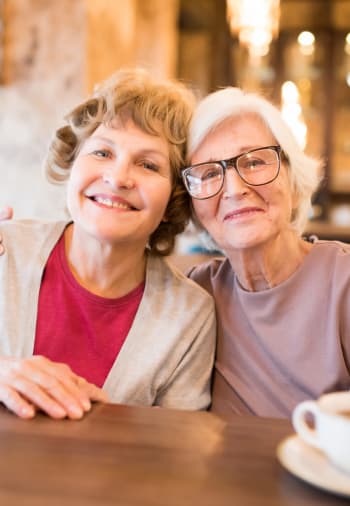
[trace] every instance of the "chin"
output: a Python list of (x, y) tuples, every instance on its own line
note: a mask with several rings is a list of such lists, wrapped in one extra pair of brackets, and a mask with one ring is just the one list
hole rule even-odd
[(258, 236), (248, 237), (250, 236), (245, 237), (241, 237), (233, 238), (225, 243), (224, 250), (228, 250), (232, 249), (239, 250), (243, 250), (250, 249), (258, 247), (262, 245), (267, 241), (267, 237), (256, 237)]
[(228, 247), (236, 249), (246, 249), (258, 247), (270, 241), (275, 235), (275, 227), (271, 227), (271, 224), (265, 221), (258, 224), (254, 223), (250, 225), (238, 226), (229, 230), (225, 229), (225, 235), (224, 239)]
[(80, 230), (80, 233), (87, 234), (92, 238), (102, 243), (113, 243), (118, 242), (122, 235), (121, 231), (117, 229), (115, 225), (113, 226), (108, 226), (108, 224), (84, 223), (85, 224), (80, 223), (75, 229)]

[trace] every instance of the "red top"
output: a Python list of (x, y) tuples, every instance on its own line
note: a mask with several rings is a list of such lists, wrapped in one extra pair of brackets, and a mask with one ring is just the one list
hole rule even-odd
[(143, 295), (144, 287), (144, 282), (122, 298), (113, 299), (106, 298), (94, 295), (78, 284), (70, 270), (66, 259), (64, 245), (64, 234), (60, 239), (52, 251), (45, 268), (40, 289), (34, 354), (45, 356), (53, 361), (65, 363), (71, 367), (74, 372), (100, 387), (104, 384), (106, 378), (128, 334)]

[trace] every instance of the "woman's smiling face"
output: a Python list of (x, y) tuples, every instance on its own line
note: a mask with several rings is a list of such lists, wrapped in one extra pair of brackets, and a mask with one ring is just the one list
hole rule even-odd
[[(268, 184), (260, 186), (249, 186), (241, 179), (234, 168), (230, 168), (226, 171), (224, 186), (219, 194), (206, 200), (200, 200), (192, 199), (193, 208), (199, 221), (220, 247), (224, 250), (253, 248), (272, 240), (290, 227), (292, 211), (295, 205), (286, 168), (282, 162), (280, 172), (276, 180)], [(246, 113), (239, 116), (227, 119), (207, 135), (191, 157), (191, 164), (227, 159), (253, 149), (277, 144), (276, 140), (261, 118), (252, 113)]]
[(169, 157), (169, 147), (167, 141), (162, 137), (145, 133), (129, 119), (124, 122), (117, 121), (113, 126), (100, 125), (83, 144), (72, 166), (67, 188), (67, 205), (74, 222), (75, 226), (102, 241), (131, 243), (145, 247), (149, 238), (163, 218), (171, 193), (171, 171)]

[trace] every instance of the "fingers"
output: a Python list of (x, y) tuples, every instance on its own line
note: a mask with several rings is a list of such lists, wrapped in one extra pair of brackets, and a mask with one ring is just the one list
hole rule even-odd
[(36, 412), (35, 408), (28, 402), (24, 399), (13, 389), (7, 385), (0, 384), (0, 400), (7, 408), (18, 416), (22, 418), (33, 418)]
[[(72, 419), (80, 419), (83, 415), (83, 411), (81, 407), (76, 407), (74, 401), (72, 401), (59, 390), (52, 396), (51, 395), (47, 388), (43, 388), (21, 376), (18, 376), (12, 383), (12, 387), (24, 398), (28, 400), (51, 417), (57, 419), (65, 418), (67, 416)], [(60, 399), (64, 399), (65, 405), (61, 403)]]
[(91, 401), (106, 403), (110, 402), (110, 400), (107, 393), (100, 388), (93, 384), (88, 382), (83, 378), (79, 377), (79, 387), (83, 389), (84, 390)]
[(56, 400), (63, 408), (66, 412), (68, 417), (74, 419), (78, 419), (82, 417), (85, 412), (91, 410), (91, 403), (89, 397), (85, 391), (78, 386), (78, 378), (67, 365), (52, 362), (44, 357), (37, 356), (32, 358), (31, 366), (35, 362), (35, 371), (32, 377), (37, 385), (39, 385), (51, 398)]
[[(23, 418), (31, 418), (35, 416), (37, 409), (40, 409), (53, 418), (59, 419), (67, 417), (66, 411), (55, 401), (51, 398), (42, 390), (26, 380), (25, 378), (18, 377), (9, 388), (8, 384), (5, 387), (7, 390), (5, 400), (2, 399), (7, 408)], [(4, 386), (2, 386), (3, 390), (4, 391)]]
[[(61, 380), (65, 385), (67, 389), (71, 390), (72, 394), (73, 394), (79, 397), (83, 406), (85, 410), (91, 409), (91, 401), (102, 402), (110, 402), (107, 393), (92, 383), (89, 382), (84, 378), (75, 374), (66, 364), (55, 364), (61, 369), (62, 375)], [(69, 378), (69, 381), (66, 379)]]
[(91, 407), (91, 402), (96, 400), (104, 402), (108, 400), (106, 394), (100, 389), (78, 376), (66, 365), (53, 362), (41, 356), (36, 356), (26, 359), (1, 359), (0, 399), (11, 411), (24, 418), (30, 418), (35, 415), (35, 407), (39, 408), (53, 418), (63, 418), (67, 416), (72, 419), (80, 419)]

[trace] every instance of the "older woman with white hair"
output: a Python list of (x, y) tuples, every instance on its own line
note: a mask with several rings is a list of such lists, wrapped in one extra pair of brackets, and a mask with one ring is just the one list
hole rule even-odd
[(321, 163), (303, 153), (277, 108), (262, 97), (232, 87), (212, 93), (198, 105), (191, 123), (188, 158), (190, 165), (183, 170), (183, 179), (192, 199), (194, 220), (205, 230), (227, 256), (194, 268), (189, 275), (216, 299), (218, 323), (218, 338), (213, 390), (212, 411), (227, 416), (234, 413), (249, 413), (263, 416), (288, 417), (296, 404), (306, 398), (316, 398), (323, 393), (350, 388), (350, 245), (328, 241), (307, 242), (302, 236), (310, 208), (312, 195), (319, 183)]

